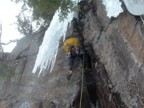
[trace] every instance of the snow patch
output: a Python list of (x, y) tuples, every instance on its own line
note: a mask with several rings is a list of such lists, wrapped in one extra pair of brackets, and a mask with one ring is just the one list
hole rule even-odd
[(131, 14), (139, 16), (140, 15), (144, 15), (144, 0), (123, 0), (124, 3), (127, 9)]
[(122, 14), (123, 10), (121, 6), (123, 4), (118, 0), (103, 0), (103, 4), (104, 4), (107, 12), (107, 16), (110, 18), (113, 17), (117, 17), (121, 12)]

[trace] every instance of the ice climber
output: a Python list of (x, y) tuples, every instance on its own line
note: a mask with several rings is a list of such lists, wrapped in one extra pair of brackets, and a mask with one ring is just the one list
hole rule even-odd
[(67, 39), (64, 43), (64, 49), (66, 52), (68, 56), (69, 65), (68, 63), (69, 67), (69, 69), (67, 77), (67, 78), (69, 81), (71, 77), (73, 72), (73, 66), (76, 58), (79, 56), (80, 52), (80, 43), (78, 39), (76, 38), (71, 38)]

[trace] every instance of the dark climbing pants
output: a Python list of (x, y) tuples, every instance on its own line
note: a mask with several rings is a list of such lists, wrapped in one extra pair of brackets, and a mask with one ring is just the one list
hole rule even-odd
[(69, 70), (72, 70), (74, 64), (75, 58), (76, 57), (69, 57)]

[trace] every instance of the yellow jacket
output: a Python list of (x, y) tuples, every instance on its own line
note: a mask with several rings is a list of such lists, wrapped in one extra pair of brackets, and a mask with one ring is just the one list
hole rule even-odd
[(80, 43), (78, 39), (76, 38), (70, 38), (66, 40), (63, 45), (64, 49), (67, 53), (70, 53), (69, 49), (71, 45), (72, 46), (80, 46)]

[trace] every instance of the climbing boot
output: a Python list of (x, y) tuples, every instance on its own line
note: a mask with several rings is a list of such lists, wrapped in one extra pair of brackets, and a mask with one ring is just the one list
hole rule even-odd
[(70, 79), (72, 75), (72, 71), (71, 70), (68, 72), (67, 79), (67, 80), (71, 80)]

